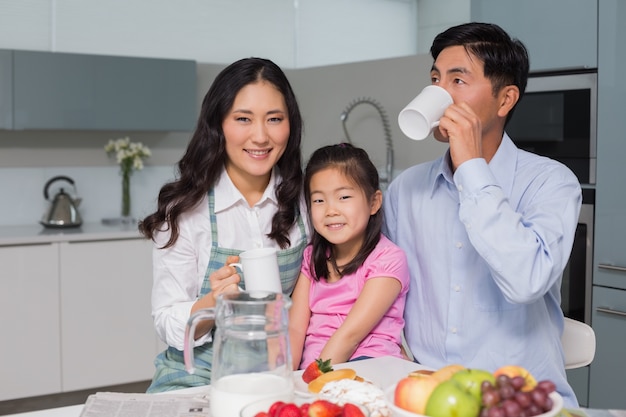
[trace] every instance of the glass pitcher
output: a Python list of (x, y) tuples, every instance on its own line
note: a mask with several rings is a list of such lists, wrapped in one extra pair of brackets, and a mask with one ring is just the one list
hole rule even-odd
[(193, 353), (195, 328), (200, 320), (214, 320), (212, 375), (211, 381), (210, 398), (212, 415), (223, 417), (238, 417), (240, 409), (251, 402), (262, 399), (271, 399), (288, 402), (294, 399), (294, 385), (292, 373), (292, 362), (288, 331), (288, 310), (292, 304), (290, 298), (282, 293), (241, 291), (236, 293), (229, 293), (218, 296), (215, 308), (200, 310), (191, 316), (187, 324), (185, 337), (184, 358), (187, 371), (192, 374), (195, 369)]

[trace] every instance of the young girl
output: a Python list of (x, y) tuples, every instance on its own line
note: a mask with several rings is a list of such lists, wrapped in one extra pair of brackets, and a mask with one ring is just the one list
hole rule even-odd
[(307, 206), (314, 231), (310, 245), (305, 249), (301, 272), (292, 295), (293, 305), (290, 311), (290, 335), (295, 369), (304, 368), (318, 357), (336, 363), (386, 355), (404, 357), (401, 347), (404, 323), (403, 313), (409, 280), (409, 272), (404, 252), (381, 234), (382, 220), (382, 193), (379, 188), (378, 172), (365, 151), (346, 143), (319, 148), (313, 153), (306, 167), (304, 189)]
[(203, 101), (197, 127), (182, 159), (178, 164), (180, 178), (163, 186), (159, 195), (157, 211), (143, 219), (140, 229), (146, 237), (154, 240), (153, 267), (152, 313), (157, 333), (169, 347), (155, 359), (156, 372), (148, 392), (156, 392), (210, 384), (212, 359), (211, 324), (206, 320), (197, 326), (195, 356), (198, 366), (194, 375), (186, 373), (182, 354), (185, 328), (189, 316), (200, 309), (216, 306), (216, 296), (229, 291), (238, 291), (239, 284), (245, 288), (245, 276), (240, 277), (230, 263), (237, 262), (240, 251), (256, 247), (271, 247), (277, 249), (283, 293), (290, 294), (298, 277), (303, 251), (307, 243), (307, 225), (302, 194), (301, 143), (302, 121), (295, 95), (283, 71), (271, 61), (258, 58), (246, 58), (229, 65), (216, 77)]

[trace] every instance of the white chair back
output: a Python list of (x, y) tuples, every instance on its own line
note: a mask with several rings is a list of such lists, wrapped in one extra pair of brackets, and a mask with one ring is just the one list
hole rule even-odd
[(565, 369), (573, 369), (582, 367), (590, 364), (594, 358), (596, 347), (596, 339), (594, 330), (588, 325), (582, 322), (565, 317), (564, 330), (561, 338), (565, 359)]

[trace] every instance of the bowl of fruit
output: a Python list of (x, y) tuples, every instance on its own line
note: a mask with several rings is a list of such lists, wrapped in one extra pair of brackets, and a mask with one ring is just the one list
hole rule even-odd
[(467, 368), (460, 365), (449, 365), (431, 373), (413, 372), (385, 390), (385, 399), (394, 416), (403, 417), (415, 417), (419, 416), (438, 417), (554, 417), (563, 409), (563, 399), (555, 390), (555, 384), (550, 380), (537, 381), (528, 371), (521, 367), (512, 365), (503, 367), (492, 373), (484, 370)]
[(324, 399), (298, 400), (291, 402), (276, 401), (269, 399), (252, 402), (245, 406), (240, 412), (240, 417), (307, 417), (324, 416), (347, 417), (369, 417), (369, 413), (367, 409), (359, 404), (347, 403), (340, 405)]

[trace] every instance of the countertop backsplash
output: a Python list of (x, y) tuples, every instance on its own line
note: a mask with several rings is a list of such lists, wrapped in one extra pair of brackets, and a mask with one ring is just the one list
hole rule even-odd
[[(121, 176), (118, 166), (112, 167), (72, 167), (28, 168), (0, 168), (0, 193), (3, 197), (0, 206), (0, 226), (9, 226), (39, 224), (45, 211), (49, 207), (50, 201), (45, 200), (43, 192), (46, 182), (53, 177), (61, 175), (67, 176), (74, 180), (76, 188), (76, 196), (70, 183), (63, 181), (54, 182), (49, 189), (50, 200), (63, 187), (66, 193), (82, 199), (78, 208), (84, 223), (99, 222), (104, 218), (113, 218), (121, 216)], [(175, 166), (146, 166), (143, 170), (133, 172), (131, 179), (131, 216), (137, 218), (141, 218), (155, 210), (158, 193), (162, 185), (175, 177)]]

